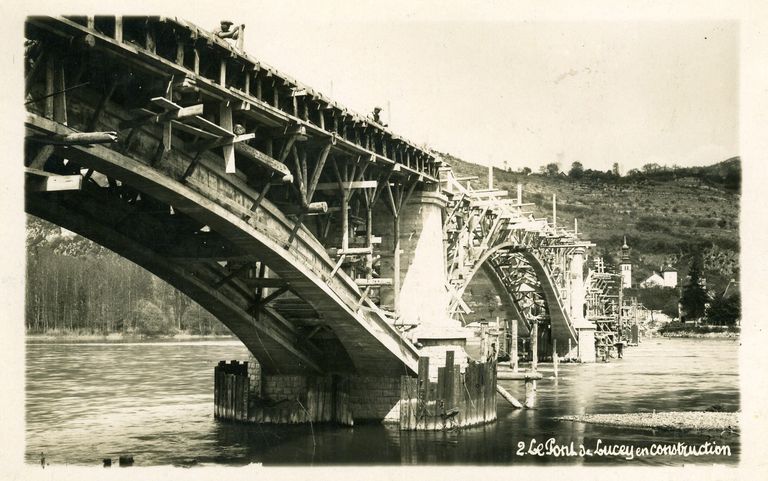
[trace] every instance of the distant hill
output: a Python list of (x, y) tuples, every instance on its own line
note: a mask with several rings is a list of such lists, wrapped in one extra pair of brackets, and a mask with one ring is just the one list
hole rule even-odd
[[(740, 157), (735, 157), (710, 166), (685, 168), (670, 168), (649, 164), (642, 170), (633, 170), (623, 177), (607, 172), (586, 170), (569, 173), (535, 173), (509, 172), (494, 168), (494, 188), (509, 190), (510, 196), (516, 195), (516, 184), (523, 184), (523, 201), (536, 203), (535, 214), (542, 217), (552, 215), (552, 194), (557, 193), (557, 225), (572, 227), (577, 217), (580, 234), (597, 245), (595, 251), (614, 263), (626, 234), (633, 262), (633, 285), (638, 284), (667, 263), (678, 269), (680, 279), (684, 279), (690, 263), (690, 255), (696, 248), (703, 252), (705, 272), (709, 289), (721, 293), (730, 279), (739, 276), (739, 214), (741, 171)], [(460, 176), (475, 175), (479, 177), (472, 186), (487, 188), (487, 167), (467, 162), (448, 154), (440, 154)]]

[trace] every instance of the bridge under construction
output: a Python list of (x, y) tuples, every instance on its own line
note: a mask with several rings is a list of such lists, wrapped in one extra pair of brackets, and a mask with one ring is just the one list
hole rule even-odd
[[(25, 151), (26, 211), (91, 239), (164, 279), (217, 317), (253, 354), (248, 363), (222, 363), (215, 369), (215, 413), (220, 418), (257, 422), (333, 421), (345, 424), (370, 420), (399, 422), (402, 429), (428, 429), (476, 424), (495, 420), (496, 362), (485, 344), (480, 356), (468, 347), (479, 334), (466, 326), (476, 320), (464, 297), (469, 286), (481, 276), (492, 284), (508, 317), (503, 327), (531, 340), (535, 356), (595, 362), (595, 325), (589, 318), (588, 304), (598, 302), (608, 287), (585, 276), (585, 259), (592, 244), (551, 218), (537, 218), (519, 188), (516, 194), (492, 188), (474, 190), (435, 153), (396, 134), (375, 117), (356, 114), (317, 91), (244, 53), (241, 38), (232, 41), (174, 17), (91, 17), (29, 17), (25, 33)], [(536, 375), (519, 378), (535, 384)]]

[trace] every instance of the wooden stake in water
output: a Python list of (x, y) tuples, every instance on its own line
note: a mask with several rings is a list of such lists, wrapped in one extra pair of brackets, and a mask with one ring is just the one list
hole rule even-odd
[(511, 368), (513, 372), (517, 372), (518, 368), (518, 320), (514, 319), (510, 322), (510, 342), (509, 349), (510, 359), (509, 363)]
[(558, 368), (559, 360), (557, 352), (557, 339), (553, 339), (552, 361), (553, 363), (553, 373), (555, 378), (559, 377), (558, 376)]
[(531, 323), (530, 339), (531, 361), (531, 371), (534, 372), (537, 370), (538, 358), (538, 319), (534, 319)]
[(526, 379), (525, 384), (526, 393), (525, 404), (525, 408), (531, 408), (535, 407), (536, 395), (536, 379)]
[(481, 327), (481, 358), (483, 362), (485, 362), (489, 354), (487, 322), (481, 321), (480, 325)]

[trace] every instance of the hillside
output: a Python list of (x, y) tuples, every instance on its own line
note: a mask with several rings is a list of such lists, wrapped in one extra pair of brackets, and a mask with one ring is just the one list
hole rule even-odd
[[(638, 284), (666, 262), (678, 268), (680, 280), (687, 274), (691, 251), (698, 248), (704, 253), (704, 271), (709, 288), (720, 294), (731, 278), (739, 278), (739, 204), (740, 160), (735, 158), (709, 167), (686, 169), (654, 169), (621, 177), (602, 172), (585, 171), (578, 179), (562, 174), (548, 175), (494, 170), (495, 186), (515, 195), (517, 183), (523, 183), (523, 201), (536, 203), (535, 214), (540, 217), (551, 216), (551, 193), (558, 193), (558, 225), (572, 227), (574, 218), (578, 218), (580, 235), (596, 244), (596, 253), (603, 255), (608, 263), (614, 262), (625, 234), (632, 251), (634, 285)], [(85, 332), (142, 332), (149, 328), (142, 323), (145, 311), (161, 306), (163, 312), (157, 316), (169, 330), (197, 333), (226, 332), (225, 328), (199, 306), (138, 266), (83, 238), (63, 233), (58, 227), (30, 216), (27, 225), (27, 327), (30, 332), (74, 331)], [(476, 175), (475, 187), (486, 187), (487, 168), (441, 153), (460, 175)], [(658, 300), (675, 310), (676, 299)]]
[[(574, 218), (578, 218), (579, 234), (597, 245), (595, 251), (606, 257), (606, 261), (615, 260), (626, 234), (633, 262), (633, 284), (638, 284), (667, 262), (678, 270), (680, 280), (687, 274), (691, 252), (697, 249), (703, 253), (705, 274), (709, 288), (715, 292), (722, 292), (729, 280), (739, 276), (739, 212), (741, 167), (739, 158), (735, 157), (711, 166), (690, 168), (667, 168), (649, 165), (644, 171), (631, 171), (629, 175), (619, 177), (610, 173), (585, 171), (576, 178), (563, 173), (547, 175), (534, 173), (512, 172), (494, 169), (494, 188), (507, 190), (514, 197), (517, 183), (523, 184), (523, 202), (536, 202), (535, 215), (552, 217), (552, 194), (557, 193), (557, 216), (559, 225), (573, 228)], [(461, 175), (475, 175), (479, 177), (473, 186), (485, 188), (487, 184), (487, 167), (469, 163), (448, 154), (439, 154)]]

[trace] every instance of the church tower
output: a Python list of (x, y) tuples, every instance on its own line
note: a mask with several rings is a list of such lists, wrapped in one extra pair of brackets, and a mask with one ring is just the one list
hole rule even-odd
[(632, 288), (632, 264), (629, 255), (630, 247), (627, 245), (626, 236), (624, 236), (624, 243), (621, 250), (620, 270), (621, 272), (621, 284), (623, 288)]

